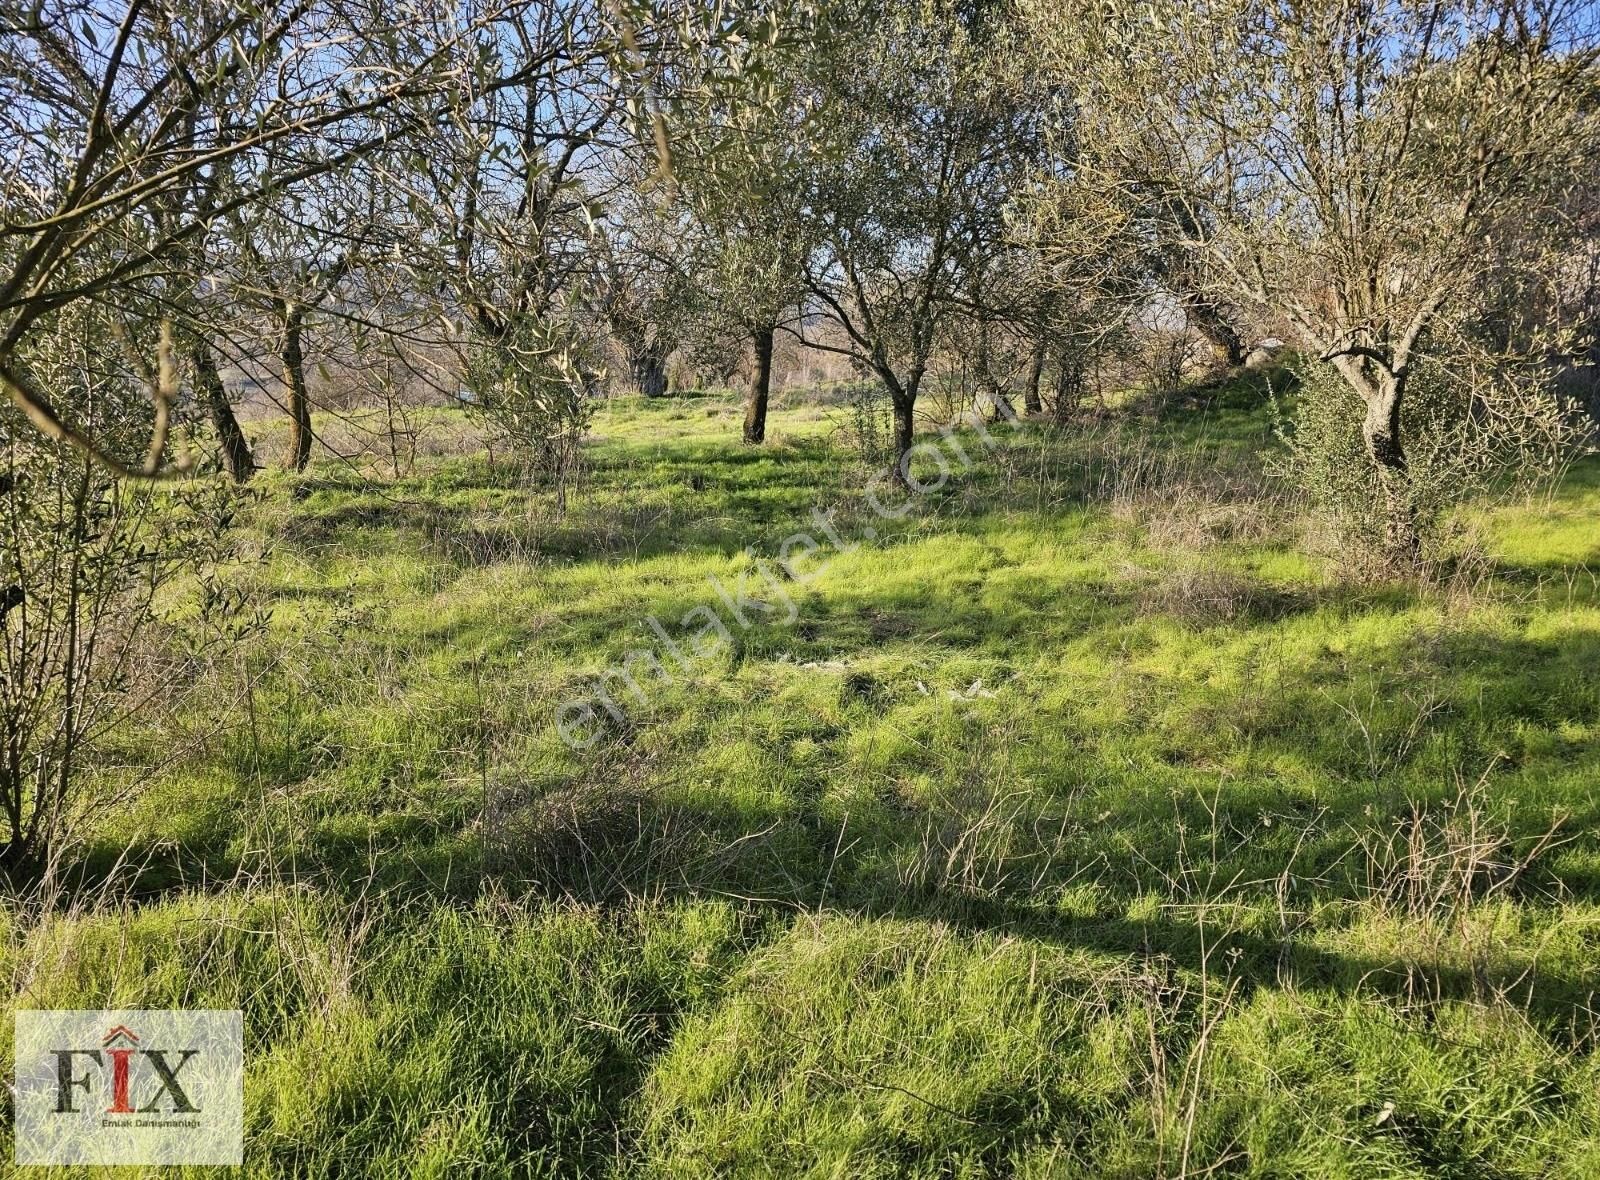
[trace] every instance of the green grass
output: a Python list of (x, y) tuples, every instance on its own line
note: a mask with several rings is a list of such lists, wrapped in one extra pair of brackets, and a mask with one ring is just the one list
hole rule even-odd
[[(1308, 542), (1305, 517), (1259, 474), (1277, 447), (1259, 390), (1241, 385), (1145, 421), (1127, 415), (1061, 432), (1026, 424), (992, 453), (962, 434), (973, 467), (886, 522), (862, 498), (870, 473), (843, 445), (844, 411), (802, 402), (775, 412), (767, 448), (738, 445), (738, 405), (725, 395), (608, 405), (566, 513), (476, 452), (430, 458), (404, 478), (377, 480), (331, 459), (298, 479), (268, 472), (248, 527), (270, 550), (248, 584), (273, 615), (269, 633), (235, 661), (206, 670), (171, 717), (116, 737), (116, 763), (164, 769), (89, 845), (89, 884), (125, 858), (126, 905), (7, 917), (6, 960), (18, 1007), (243, 1006), (247, 1030), (248, 1175), (1311, 1176), (1585, 1177), (1600, 1174), (1600, 1094), (1592, 998), (1600, 979), (1600, 516), (1600, 464), (1580, 462), (1551, 501), (1475, 509), (1493, 571), (1440, 588), (1354, 584)], [(856, 547), (804, 582), (782, 582), (796, 620), (762, 619), (626, 712), (585, 752), (562, 744), (555, 710), (653, 636), (751, 571), (820, 507)]]

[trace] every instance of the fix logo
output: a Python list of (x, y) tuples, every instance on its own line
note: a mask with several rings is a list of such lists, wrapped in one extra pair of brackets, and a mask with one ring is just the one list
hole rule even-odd
[[(75, 1058), (90, 1059), (103, 1075), (108, 1060), (111, 1104), (103, 1112), (108, 1115), (126, 1115), (166, 1111), (176, 1114), (199, 1114), (200, 1110), (183, 1088), (178, 1076), (184, 1067), (202, 1051), (197, 1048), (171, 1050), (140, 1047), (140, 1037), (126, 1025), (117, 1024), (104, 1036), (101, 1049), (55, 1049), (57, 1089), (55, 1112), (59, 1114), (76, 1114), (80, 1112), (75, 1102), (78, 1090), (90, 1092), (95, 1075), (91, 1069), (75, 1074)], [(148, 1065), (155, 1087), (148, 1103), (136, 1105), (130, 1101), (130, 1078), (134, 1061)], [(171, 1104), (163, 1106), (164, 1097)]]
[(18, 1010), (15, 1014), (15, 1159), (18, 1164), (110, 1165), (238, 1165), (243, 1162), (243, 1014), (235, 1010), (151, 1010), (61, 1011)]

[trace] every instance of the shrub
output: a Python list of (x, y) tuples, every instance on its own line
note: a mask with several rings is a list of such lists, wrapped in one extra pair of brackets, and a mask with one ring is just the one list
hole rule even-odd
[(858, 455), (867, 466), (887, 466), (895, 456), (895, 438), (892, 406), (886, 390), (876, 382), (862, 381), (849, 385), (844, 392), (845, 414), (835, 429), (840, 447)]
[(593, 416), (589, 385), (591, 371), (557, 329), (527, 321), (527, 330), (467, 351), (464, 372), (468, 408), (506, 442), (530, 475), (553, 482), (560, 507), (564, 508), (567, 485), (576, 472), (579, 446)]
[(1568, 449), (1571, 427), (1555, 396), (1548, 374), (1530, 369), (1495, 373), (1474, 369), (1454, 372), (1428, 360), (1411, 377), (1404, 407), (1405, 479), (1398, 489), (1387, 485), (1369, 455), (1362, 436), (1363, 408), (1330, 368), (1299, 361), (1300, 389), (1291, 412), (1278, 400), (1279, 433), (1288, 446), (1287, 458), (1276, 465), (1276, 473), (1298, 488), (1331, 523), (1339, 559), (1359, 576), (1382, 576), (1395, 570), (1390, 544), (1393, 493), (1402, 495), (1420, 540), (1424, 571), (1436, 571), (1453, 560), (1463, 534), (1457, 508), (1476, 495), (1521, 493), (1556, 476)]

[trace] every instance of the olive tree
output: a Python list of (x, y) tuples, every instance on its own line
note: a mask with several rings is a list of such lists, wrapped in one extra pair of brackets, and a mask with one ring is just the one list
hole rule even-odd
[[(1302, 349), (1331, 372), (1357, 409), (1385, 565), (1410, 566), (1420, 558), (1421, 534), (1408, 450), (1415, 434), (1410, 392), (1422, 369), (1460, 370), (1475, 347), (1473, 326), (1493, 316), (1494, 277), (1511, 259), (1554, 258), (1558, 252), (1527, 246), (1560, 234), (1563, 194), (1593, 182), (1595, 11), (1576, 0), (1382, 0), (1364, 5), (1332, 0), (1164, 0), (1065, 5), (1026, 0), (1045, 69), (1074, 87), (1082, 113), (1085, 145), (1107, 184), (1143, 194), (1159, 191), (1173, 212), (1196, 292), (1216, 302), (1236, 301), (1288, 323)], [(1484, 375), (1539, 374), (1484, 358), (1457, 402), (1465, 417), (1490, 422), (1472, 445), (1491, 448), (1502, 425), (1516, 433), (1550, 411), (1538, 381), (1493, 388)]]
[(710, 314), (736, 326), (749, 343), (752, 360), (743, 429), (745, 443), (763, 443), (771, 388), (775, 337), (780, 327), (792, 322), (803, 292), (802, 265), (815, 247), (803, 183), (821, 119), (828, 117), (807, 65), (826, 52), (836, 18), (801, 5), (755, 6), (734, 14), (729, 35), (663, 72), (678, 113), (671, 125), (676, 194), (694, 229), (694, 271)]
[[(295, 0), (254, 4), (133, 0), (110, 8), (64, 0), (0, 10), (0, 150), (11, 164), (0, 182), (0, 387), (38, 431), (90, 454), (113, 470), (156, 476), (172, 468), (155, 436), (137, 461), (110, 453), (65, 413), (50, 390), (31, 385), (16, 361), (28, 335), (48, 314), (81, 300), (119, 300), (130, 287), (156, 282), (189, 247), (233, 211), (279, 200), (299, 185), (392, 146), (429, 125), (443, 98), (462, 84), (448, 50), (470, 31), (471, 22), (430, 20), (427, 5), (397, 13), (378, 3)], [(211, 202), (175, 202), (172, 195), (230, 165), (238, 165)]]
[[(474, 80), (458, 92), (432, 134), (418, 144), (398, 182), (414, 200), (417, 232), (406, 253), (424, 288), (434, 274), (473, 411), (488, 419), (527, 461), (564, 467), (588, 421), (587, 397), (602, 364), (593, 321), (602, 320), (627, 353), (633, 378), (647, 394), (665, 392), (665, 359), (673, 345), (663, 317), (672, 303), (674, 270), (653, 247), (654, 206), (640, 199), (637, 187), (666, 148), (657, 142), (639, 54), (659, 55), (715, 13), (676, 24), (652, 6), (580, 0), (575, 3), (530, 3), (487, 9), (473, 35), (460, 48), (463, 75)], [(640, 213), (650, 226), (615, 213), (619, 205)], [(630, 105), (647, 133), (639, 143)]]
[(855, 34), (832, 40), (815, 71), (826, 108), (820, 140), (808, 163), (804, 200), (818, 246), (804, 267), (810, 304), (838, 328), (837, 345), (801, 329), (808, 346), (847, 355), (886, 387), (893, 412), (897, 471), (902, 472), (913, 441), (917, 397), (950, 323), (970, 303), (970, 295), (994, 255), (1008, 250), (1007, 216), (1037, 170), (1048, 166), (1054, 125), (1066, 114), (1003, 64), (1015, 57), (1017, 32), (997, 7), (887, 0), (855, 9)]
[(637, 174), (614, 194), (596, 234), (587, 294), (591, 308), (624, 355), (630, 387), (645, 397), (662, 397), (668, 392), (667, 361), (679, 346), (698, 313), (702, 295), (692, 263), (693, 251), (683, 249), (692, 232), (683, 209)]

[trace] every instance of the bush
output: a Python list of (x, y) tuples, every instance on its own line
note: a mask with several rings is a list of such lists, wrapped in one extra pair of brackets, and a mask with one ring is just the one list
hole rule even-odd
[(860, 381), (847, 386), (843, 392), (844, 416), (835, 429), (840, 447), (858, 455), (870, 467), (887, 466), (896, 456), (893, 412), (887, 390), (875, 381)]
[[(1561, 409), (1548, 374), (1531, 369), (1493, 373), (1480, 370), (1450, 371), (1430, 360), (1412, 372), (1402, 408), (1402, 435), (1407, 467), (1404, 491), (1421, 544), (1424, 569), (1437, 569), (1456, 557), (1464, 533), (1456, 509), (1468, 500), (1490, 492), (1516, 494), (1555, 477), (1569, 448), (1571, 425)], [(1386, 549), (1391, 516), (1379, 472), (1368, 453), (1362, 436), (1363, 406), (1329, 366), (1300, 360), (1296, 364), (1301, 385), (1291, 410), (1275, 397), (1279, 433), (1288, 446), (1288, 456), (1274, 471), (1303, 492), (1330, 521), (1339, 559), (1358, 574), (1377, 577), (1393, 571)]]
[(531, 476), (550, 480), (555, 486), (560, 506), (564, 508), (567, 484), (576, 472), (579, 446), (593, 415), (589, 376), (593, 370), (582, 362), (559, 331), (528, 321), (526, 331), (467, 351), (464, 374), (469, 410), (484, 421), (505, 441)]
[[(13, 882), (39, 876), (58, 857), (79, 819), (115, 805), (116, 799), (89, 794), (81, 765), (96, 737), (140, 710), (171, 684), (185, 660), (149, 659), (151, 631), (175, 609), (183, 614), (179, 627), (191, 658), (216, 645), (230, 646), (261, 621), (216, 572), (233, 555), (227, 533), (237, 492), (217, 482), (188, 485), (176, 490), (122, 484), (78, 452), (22, 434), (0, 454), (0, 482), (6, 492), (0, 515), (0, 750), (0, 867)], [(180, 577), (197, 576), (199, 594), (189, 603), (169, 607), (167, 592)]]

